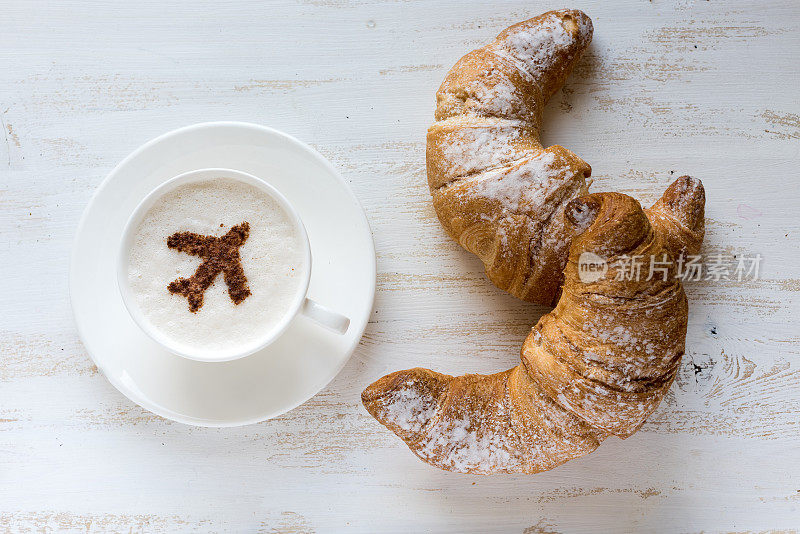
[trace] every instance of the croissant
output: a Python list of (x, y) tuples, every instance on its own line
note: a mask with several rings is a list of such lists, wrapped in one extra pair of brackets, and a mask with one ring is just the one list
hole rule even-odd
[[(676, 271), (681, 254), (697, 254), (703, 238), (705, 193), (700, 181), (685, 176), (678, 179), (651, 208), (644, 211), (635, 199), (619, 193), (598, 193), (571, 200), (564, 215), (575, 236), (570, 248), (562, 294), (555, 308), (539, 320), (521, 347), (521, 363), (511, 370), (489, 375), (467, 375), (455, 377), (420, 368), (392, 373), (371, 384), (362, 394), (362, 400), (369, 413), (405, 441), (409, 448), (426, 463), (450, 471), (479, 474), (540, 472), (589, 453), (611, 434), (625, 438), (636, 432), (660, 402), (673, 381), (684, 350), (688, 310), (686, 297)], [(636, 278), (626, 270), (634, 257), (654, 258), (664, 270), (652, 276), (646, 271)], [(581, 275), (582, 258), (603, 258), (608, 271), (598, 278)]]
[(524, 300), (552, 305), (562, 281), (572, 229), (564, 220), (564, 208), (569, 201), (586, 193), (586, 179), (591, 173), (591, 167), (572, 152), (558, 145), (544, 148), (539, 141), (541, 115), (545, 103), (559, 88), (592, 39), (592, 22), (582, 11), (558, 9), (504, 29), (492, 43), (468, 53), (451, 69), (438, 91), (434, 124), (428, 129), (426, 157), (428, 181), (437, 215), (448, 234), (483, 261), (487, 276), (496, 286)]

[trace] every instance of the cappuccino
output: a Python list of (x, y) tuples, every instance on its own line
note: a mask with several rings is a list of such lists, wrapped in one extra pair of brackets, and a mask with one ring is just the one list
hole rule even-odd
[(128, 256), (128, 288), (145, 320), (161, 334), (190, 351), (210, 352), (227, 351), (256, 342), (280, 322), (291, 310), (303, 281), (305, 242), (289, 213), (268, 193), (252, 185), (233, 179), (221, 177), (181, 185), (158, 198), (135, 230)]

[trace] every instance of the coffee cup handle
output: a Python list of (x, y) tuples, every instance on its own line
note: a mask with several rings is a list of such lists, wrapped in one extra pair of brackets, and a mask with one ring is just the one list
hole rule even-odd
[(301, 311), (303, 315), (311, 319), (321, 325), (339, 334), (345, 334), (351, 322), (349, 318), (334, 311), (308, 298), (306, 298)]

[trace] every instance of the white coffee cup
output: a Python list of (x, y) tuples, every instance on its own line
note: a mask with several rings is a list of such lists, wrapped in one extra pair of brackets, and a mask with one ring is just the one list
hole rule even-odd
[[(306, 230), (297, 212), (285, 197), (267, 182), (248, 173), (231, 169), (208, 168), (187, 172), (170, 179), (151, 191), (139, 204), (129, 218), (124, 229), (117, 261), (117, 282), (126, 308), (134, 321), (146, 334), (168, 351), (190, 359), (208, 362), (230, 361), (247, 356), (266, 347), (280, 336), (298, 314), (305, 316), (334, 332), (344, 334), (349, 326), (350, 319), (308, 298), (307, 294), (311, 276), (311, 250)], [(136, 234), (137, 229), (150, 209), (164, 195), (181, 186), (221, 178), (236, 180), (255, 187), (266, 193), (279, 204), (288, 215), (300, 238), (304, 258), (295, 295), (282, 318), (253, 341), (227, 350), (200, 351), (171, 339), (150, 322), (140, 308), (131, 290), (128, 276), (130, 253)]]

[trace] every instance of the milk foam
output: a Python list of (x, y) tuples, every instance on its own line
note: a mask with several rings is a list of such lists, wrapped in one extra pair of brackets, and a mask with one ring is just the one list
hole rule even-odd
[[(129, 254), (128, 281), (133, 297), (149, 323), (166, 336), (192, 350), (209, 351), (245, 346), (260, 338), (280, 321), (289, 310), (303, 280), (304, 244), (288, 213), (269, 195), (256, 187), (231, 179), (220, 178), (185, 184), (162, 196), (146, 213), (136, 232)], [(191, 277), (203, 259), (167, 247), (167, 236), (179, 231), (189, 231), (205, 235), (222, 236), (235, 225), (246, 221), (250, 224), (249, 237), (239, 250), (242, 265), (252, 294), (236, 306), (229, 296), (222, 272), (204, 294), (204, 303), (196, 313), (190, 312), (186, 297), (168, 293), (167, 284), (180, 277)]]

